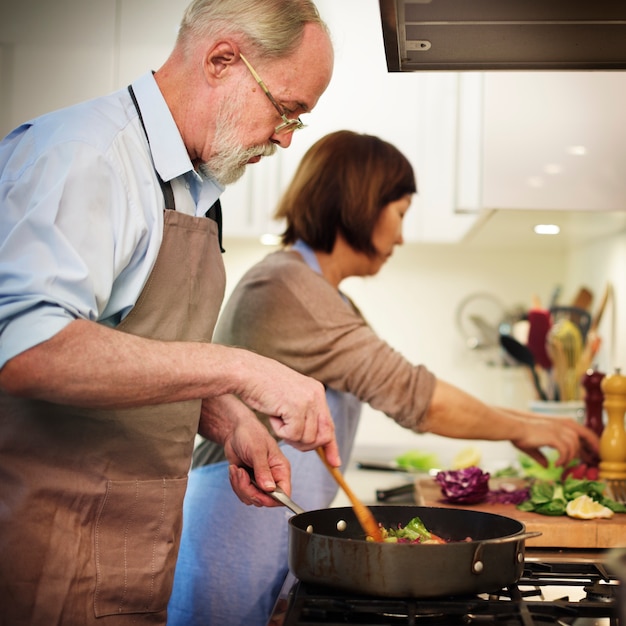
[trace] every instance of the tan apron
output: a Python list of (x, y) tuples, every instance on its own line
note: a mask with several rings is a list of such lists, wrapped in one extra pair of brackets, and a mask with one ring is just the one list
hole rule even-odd
[[(178, 550), (182, 521), (182, 503), (200, 411), (200, 400), (118, 411), (89, 410), (18, 399), (0, 393), (0, 626), (70, 626), (146, 624), (164, 624)], [(133, 310), (117, 328), (122, 331), (159, 340), (210, 341), (224, 293), (225, 277), (215, 221), (165, 210), (163, 240), (154, 269)]]

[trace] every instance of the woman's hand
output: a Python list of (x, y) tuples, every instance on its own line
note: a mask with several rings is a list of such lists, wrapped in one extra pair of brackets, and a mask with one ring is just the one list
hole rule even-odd
[(509, 411), (515, 419), (523, 421), (522, 432), (521, 436), (511, 439), (512, 444), (542, 465), (547, 467), (547, 460), (540, 448), (544, 446), (554, 448), (558, 453), (556, 465), (564, 467), (576, 458), (588, 464), (598, 460), (599, 438), (596, 433), (570, 418), (548, 417), (529, 412)]

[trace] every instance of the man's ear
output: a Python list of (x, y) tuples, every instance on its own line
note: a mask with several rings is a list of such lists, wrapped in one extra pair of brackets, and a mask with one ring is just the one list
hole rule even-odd
[(208, 49), (204, 58), (204, 72), (207, 79), (211, 84), (221, 80), (229, 71), (230, 66), (239, 60), (239, 55), (238, 46), (227, 40), (223, 40), (216, 43), (209, 49)]

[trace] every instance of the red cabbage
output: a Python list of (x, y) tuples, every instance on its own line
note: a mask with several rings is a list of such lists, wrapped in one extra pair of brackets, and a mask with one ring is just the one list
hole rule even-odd
[(487, 496), (487, 501), (491, 503), (510, 504), (518, 505), (530, 498), (530, 488), (519, 488), (510, 490), (506, 489), (490, 490)]
[(435, 478), (436, 482), (440, 485), (442, 494), (445, 500), (452, 503), (475, 504), (485, 500), (489, 490), (489, 482), (490, 474), (482, 471), (479, 467), (474, 466), (463, 469), (443, 471), (438, 472)]

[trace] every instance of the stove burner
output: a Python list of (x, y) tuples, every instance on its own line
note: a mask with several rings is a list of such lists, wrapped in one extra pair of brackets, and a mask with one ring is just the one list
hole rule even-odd
[[(384, 625), (389, 626), (459, 626), (475, 624), (497, 624), (503, 626), (581, 626), (585, 624), (620, 626), (618, 614), (618, 581), (607, 572), (600, 563), (560, 563), (526, 562), (523, 575), (517, 583), (494, 594), (485, 594), (427, 599), (361, 596), (321, 586), (298, 582), (290, 589), (286, 608), (277, 619), (276, 612), (270, 626), (312, 626), (316, 624), (335, 626), (348, 624), (364, 626)], [(544, 596), (550, 588), (560, 593), (560, 586), (566, 587), (566, 595), (555, 600), (547, 600)], [(579, 599), (569, 599), (574, 588), (585, 594)]]
[(587, 594), (586, 598), (590, 601), (604, 602), (608, 603), (615, 602), (617, 598), (617, 585), (604, 584), (598, 581), (593, 581), (595, 582), (591, 585), (583, 587), (586, 594)]

